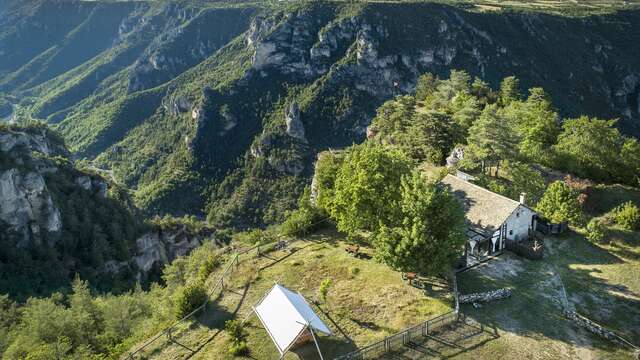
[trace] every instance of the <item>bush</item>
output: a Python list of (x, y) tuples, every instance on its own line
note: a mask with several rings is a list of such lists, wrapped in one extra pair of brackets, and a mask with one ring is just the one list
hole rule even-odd
[(244, 339), (244, 334), (242, 326), (240, 322), (236, 320), (229, 320), (225, 322), (225, 330), (228, 334), (230, 338), (228, 349), (229, 354), (236, 356), (240, 355), (244, 355), (248, 354), (249, 350), (247, 345)]
[(351, 277), (355, 277), (356, 276), (360, 273), (360, 269), (357, 267), (349, 267), (349, 272)]
[(225, 330), (229, 335), (232, 339), (242, 339), (243, 335), (243, 330), (240, 322), (236, 320), (229, 320), (225, 322)]
[(319, 292), (320, 297), (324, 303), (325, 301), (326, 303), (326, 298), (330, 287), (332, 282), (330, 278), (326, 278), (320, 283)]
[(614, 210), (614, 217), (617, 224), (621, 226), (625, 229), (632, 231), (640, 230), (640, 209), (630, 201), (621, 205)]
[(606, 232), (606, 227), (602, 220), (594, 218), (595, 219), (591, 219), (587, 225), (587, 239), (593, 242), (601, 242), (604, 240)]
[(238, 340), (236, 341), (231, 341), (228, 346), (228, 353), (235, 356), (239, 356), (246, 355), (249, 353), (249, 349), (247, 343), (243, 340)]
[(538, 204), (537, 209), (545, 217), (550, 221), (554, 223), (561, 223), (568, 220), (572, 225), (578, 225), (583, 223), (583, 217), (578, 199), (578, 193), (572, 189), (562, 181), (556, 181), (549, 186)]
[(180, 319), (184, 317), (193, 311), (200, 306), (205, 302), (207, 298), (207, 294), (205, 290), (202, 285), (198, 284), (186, 285), (182, 290), (177, 293), (174, 303), (175, 309), (175, 314), (176, 318)]
[(303, 192), (298, 205), (298, 209), (287, 214), (287, 218), (281, 226), (281, 231), (284, 235), (291, 236), (302, 236), (310, 233), (314, 231), (318, 228), (324, 217), (322, 211), (312, 205), (310, 199), (311, 195), (309, 186)]
[(220, 259), (214, 254), (209, 254), (204, 261), (204, 263), (200, 266), (199, 273), (199, 280), (203, 282), (207, 279), (212, 272), (218, 267), (220, 263)]

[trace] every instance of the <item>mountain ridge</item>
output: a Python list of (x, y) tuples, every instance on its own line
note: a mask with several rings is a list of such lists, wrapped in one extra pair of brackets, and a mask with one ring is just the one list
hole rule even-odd
[[(417, 2), (347, 4), (338, 2), (297, 3), (271, 7), (246, 4), (176, 2), (80, 4), (76, 11), (91, 14), (84, 6), (111, 16), (113, 43), (87, 61), (33, 87), (55, 70), (51, 67), (17, 86), (6, 80), (29, 74), (28, 67), (4, 77), (0, 90), (20, 99), (15, 115), (19, 118), (44, 118), (53, 124), (79, 156), (94, 160), (97, 166), (112, 169), (119, 180), (134, 190), (136, 203), (149, 213), (198, 214), (219, 225), (244, 228), (281, 221), (310, 178), (316, 153), (330, 147), (342, 147), (363, 139), (366, 128), (382, 101), (412, 91), (419, 74), (428, 71), (445, 77), (450, 69), (463, 69), (488, 81), (494, 88), (504, 76), (517, 75), (525, 87), (541, 86), (548, 90), (564, 117), (583, 113), (603, 117), (620, 117), (619, 127), (628, 134), (639, 134), (640, 68), (635, 60), (640, 56), (633, 46), (640, 38), (637, 27), (640, 11), (626, 10), (611, 14), (571, 17), (515, 11), (481, 13), (447, 5)], [(297, 120), (304, 130), (304, 140), (287, 134), (287, 114), (294, 102), (299, 109)], [(72, 44), (85, 27), (68, 19), (77, 35), (67, 39)], [(8, 49), (10, 31), (0, 38), (0, 49)], [(40, 63), (54, 64), (55, 55)], [(33, 59), (47, 58), (49, 49)], [(14, 70), (5, 64), (0, 72)], [(120, 6), (122, 14), (111, 9)]]

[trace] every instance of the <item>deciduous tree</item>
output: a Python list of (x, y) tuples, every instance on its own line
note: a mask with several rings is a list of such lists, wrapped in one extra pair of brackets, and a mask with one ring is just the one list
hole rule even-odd
[(465, 226), (463, 209), (457, 199), (447, 190), (435, 182), (430, 182), (426, 179), (417, 170), (411, 175), (403, 178), (401, 186), (402, 193), (401, 208), (401, 215), (398, 221), (392, 224), (382, 226), (375, 237), (376, 256), (394, 268), (406, 271), (416, 271), (436, 275), (441, 275), (449, 270), (452, 261), (458, 256), (465, 241)]

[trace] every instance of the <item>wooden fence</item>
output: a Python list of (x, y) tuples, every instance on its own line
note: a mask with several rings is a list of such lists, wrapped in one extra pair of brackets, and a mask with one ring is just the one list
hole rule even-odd
[(174, 331), (182, 324), (192, 319), (209, 305), (211, 301), (219, 296), (225, 288), (225, 277), (229, 277), (238, 266), (243, 258), (247, 259), (257, 257), (264, 253), (277, 249), (282, 248), (286, 242), (280, 240), (266, 244), (258, 245), (245, 249), (241, 250), (233, 255), (209, 292), (207, 298), (203, 303), (188, 314), (175, 322), (149, 339), (135, 350), (126, 354), (123, 358), (132, 360), (137, 359), (145, 359), (145, 352), (154, 345), (159, 345), (163, 342), (172, 342), (193, 352), (193, 350), (177, 342), (172, 335)]
[(425, 321), (386, 338), (382, 340), (357, 350), (336, 358), (336, 360), (354, 360), (377, 359), (387, 353), (401, 349), (414, 340), (419, 340), (433, 333), (444, 326), (458, 321), (458, 312), (453, 310), (439, 316)]
[(336, 358), (335, 360), (353, 360), (376, 359), (387, 353), (401, 349), (414, 340), (419, 340), (430, 335), (445, 326), (459, 321), (460, 317), (458, 288), (456, 275), (454, 272), (453, 279), (453, 283), (454, 309), (446, 313), (427, 320), (421, 323), (405, 329), (397, 333), (387, 337), (379, 341)]

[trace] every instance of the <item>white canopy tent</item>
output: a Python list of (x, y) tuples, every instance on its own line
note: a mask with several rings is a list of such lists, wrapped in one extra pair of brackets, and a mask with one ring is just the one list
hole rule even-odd
[(260, 320), (276, 346), (282, 357), (299, 339), (309, 333), (311, 334), (321, 358), (323, 357), (315, 337), (314, 331), (322, 333), (326, 335), (332, 335), (331, 331), (314, 312), (301, 294), (293, 292), (276, 283), (273, 287), (254, 308), (254, 311)]

